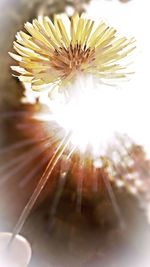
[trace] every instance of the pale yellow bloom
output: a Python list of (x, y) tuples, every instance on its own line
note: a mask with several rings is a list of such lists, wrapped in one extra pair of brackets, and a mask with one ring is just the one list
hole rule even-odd
[(110, 27), (102, 20), (97, 27), (93, 20), (88, 19), (83, 15), (79, 16), (76, 12), (70, 19), (67, 15), (56, 15), (53, 22), (47, 17), (39, 17), (38, 19), (34, 19), (32, 23), (26, 22), (25, 27), (28, 33), (24, 33), (23, 31), (18, 32), (16, 36), (16, 42), (14, 42), (14, 48), (18, 54), (10, 53), (13, 58), (19, 62), (19, 66), (12, 66), (13, 71), (19, 73), (18, 77), (23, 82), (29, 82), (33, 90), (41, 90), (46, 87), (51, 88), (51, 85), (56, 85), (60, 88), (67, 83), (73, 80), (77, 73), (94, 74), (102, 79), (117, 78), (122, 78), (127, 76), (126, 67), (122, 65), (120, 61), (126, 57), (135, 47), (133, 38), (129, 39), (125, 37), (119, 38), (116, 35), (116, 31), (114, 28)]

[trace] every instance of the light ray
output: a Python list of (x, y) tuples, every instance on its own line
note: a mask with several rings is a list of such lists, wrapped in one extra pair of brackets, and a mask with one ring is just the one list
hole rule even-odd
[[(9, 145), (9, 146), (1, 148), (0, 151), (0, 155), (2, 155), (2, 156), (6, 153), (8, 153), (12, 150), (19, 149), (25, 147), (29, 145), (36, 144), (37, 142), (37, 140), (29, 139), (27, 140), (18, 141), (17, 143)], [(38, 141), (40, 142), (44, 140), (42, 140), (42, 139)]]
[(49, 228), (51, 228), (54, 222), (54, 218), (60, 199), (63, 192), (64, 187), (66, 182), (67, 176), (70, 166), (70, 158), (72, 154), (74, 149), (76, 148), (74, 146), (73, 148), (69, 154), (65, 157), (65, 156), (61, 158), (61, 163), (60, 176), (57, 188), (56, 193), (54, 197), (53, 204), (52, 202), (52, 207), (50, 213), (50, 221), (49, 219), (50, 223)]
[(0, 114), (0, 118), (6, 118), (17, 117), (21, 117), (25, 115), (31, 115), (31, 112), (27, 111), (15, 111), (17, 112), (13, 111), (9, 111), (11, 112), (1, 112)]
[(33, 193), (23, 211), (21, 214), (20, 218), (18, 220), (11, 239), (8, 245), (9, 248), (10, 246), (13, 241), (15, 237), (21, 230), (28, 216), (36, 201), (44, 187), (48, 180), (53, 170), (63, 153), (67, 147), (70, 141), (70, 139), (71, 133), (69, 132), (62, 141), (55, 152), (53, 156), (49, 162), (46, 169), (45, 170)]
[(67, 156), (67, 160), (69, 160), (72, 155), (75, 151), (76, 150), (76, 146), (73, 146), (68, 155)]
[[(13, 164), (17, 164), (17, 166), (12, 169), (11, 169), (10, 173), (7, 174), (3, 176), (0, 180), (0, 186), (1, 186), (7, 181), (15, 175), (20, 171), (21, 171), (23, 167), (24, 167), (33, 160), (35, 159), (46, 150), (49, 148), (49, 143), (45, 143), (40, 150), (37, 150), (37, 147), (36, 147), (19, 157), (14, 159), (13, 161), (7, 164), (9, 166), (4, 166), (4, 169), (12, 167)], [(18, 164), (19, 163), (21, 164)]]
[(56, 213), (57, 208), (62, 194), (63, 192), (64, 187), (66, 182), (67, 174), (67, 172), (63, 172), (61, 173), (60, 174), (60, 175), (58, 183), (56, 192), (54, 198), (52, 202), (52, 205), (50, 213), (49, 224), (49, 225), (50, 230), (54, 222), (54, 217)]
[(39, 170), (50, 160), (50, 155), (48, 156), (44, 156), (43, 161), (42, 159), (34, 169), (33, 167), (26, 176), (22, 178), (19, 184), (20, 187), (22, 188), (27, 185)]
[[(30, 151), (31, 153), (37, 150), (37, 148), (35, 147), (23, 153), (23, 155), (20, 155), (14, 158), (14, 159), (2, 166), (0, 166), (0, 173), (4, 171), (8, 168), (16, 164), (17, 163), (24, 161), (25, 157), (29, 155), (30, 155)], [(10, 151), (9, 149), (9, 145), (7, 149), (6, 146), (3, 151), (3, 149), (0, 151), (3, 157), (4, 155), (4, 154), (16, 149), (22, 148), (29, 145), (34, 145), (32, 144), (36, 145), (37, 142), (32, 140), (31, 139), (28, 143), (28, 139), (27, 141), (21, 142), (18, 144), (17, 143), (11, 146), (10, 147)], [(37, 143), (40, 143), (42, 146), (42, 142), (44, 144), (45, 141), (51, 138), (44, 138)]]
[(98, 192), (98, 176), (97, 169), (94, 165), (93, 172), (93, 192)]
[(76, 209), (78, 213), (81, 213), (82, 203), (82, 198), (83, 182), (83, 177), (84, 179), (83, 174), (84, 176), (83, 170), (83, 166), (82, 164), (84, 163), (80, 163), (81, 167), (79, 167), (77, 178), (78, 179), (77, 184), (77, 196)]
[(127, 227), (126, 226), (125, 222), (123, 218), (123, 216), (120, 209), (118, 204), (114, 193), (110, 182), (105, 176), (102, 176), (104, 182), (110, 198), (112, 204), (116, 215), (119, 220), (120, 226), (123, 230)]

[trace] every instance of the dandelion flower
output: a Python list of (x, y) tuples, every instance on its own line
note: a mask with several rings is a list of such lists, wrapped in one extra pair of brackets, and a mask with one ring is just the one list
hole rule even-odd
[(32, 23), (27, 22), (25, 25), (26, 33), (22, 31), (18, 32), (14, 44), (14, 48), (18, 54), (10, 53), (13, 58), (19, 62), (19, 66), (12, 66), (12, 70), (18, 73), (19, 81), (30, 83), (32, 90), (40, 91), (48, 87), (50, 91), (52, 86), (56, 86), (60, 88), (69, 83), (75, 78), (78, 73), (91, 74), (105, 80), (115, 78), (123, 78), (127, 76), (126, 67), (120, 63), (135, 47), (135, 42), (134, 38), (128, 39), (125, 37), (118, 38), (116, 35), (116, 31), (113, 27), (109, 27), (104, 21), (100, 21), (98, 26), (93, 20), (85, 18), (83, 13), (80, 17), (77, 12), (70, 18), (64, 14), (54, 16), (54, 22), (51, 21), (49, 17), (40, 16), (38, 19), (34, 19)]

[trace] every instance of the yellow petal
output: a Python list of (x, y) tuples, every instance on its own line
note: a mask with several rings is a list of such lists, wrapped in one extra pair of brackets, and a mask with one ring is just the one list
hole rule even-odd
[(76, 44), (76, 36), (77, 28), (79, 20), (79, 16), (78, 13), (75, 12), (71, 19), (71, 36), (72, 46), (74, 47)]
[(58, 25), (62, 38), (63, 41), (67, 49), (69, 47), (70, 43), (70, 41), (66, 31), (63, 23), (61, 19), (58, 19)]
[(91, 37), (88, 43), (90, 47), (94, 46), (98, 39), (99, 40), (101, 37), (103, 32), (107, 29), (107, 25), (103, 22), (99, 22), (101, 23), (99, 25), (91, 36)]
[(85, 20), (81, 18), (80, 18), (78, 23), (76, 35), (76, 40), (79, 45), (81, 42), (82, 33), (84, 29)]
[(21, 74), (24, 75), (31, 74), (23, 68), (19, 66), (11, 66), (11, 68), (12, 70)]
[(19, 55), (15, 54), (11, 52), (8, 52), (11, 57), (17, 61), (21, 62), (22, 61), (22, 57)]
[(51, 32), (55, 42), (60, 46), (61, 46), (61, 40), (59, 35), (58, 35), (56, 30), (53, 24), (49, 18), (47, 17), (45, 17), (44, 20), (47, 30), (51, 36)]

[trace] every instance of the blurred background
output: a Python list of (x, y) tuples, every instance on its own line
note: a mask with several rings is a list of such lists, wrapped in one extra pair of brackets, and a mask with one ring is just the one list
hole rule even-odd
[[(135, 67), (136, 73), (127, 86), (128, 94), (126, 99), (128, 116), (131, 112), (133, 120), (130, 131), (133, 144), (133, 150), (130, 154), (135, 163), (135, 171), (142, 177), (148, 192), (150, 192), (150, 164), (149, 157), (150, 153), (149, 128), (149, 58), (149, 5), (148, 0), (58, 0), (0, 0), (0, 70), (0, 190), (0, 231), (12, 231), (17, 219), (34, 189), (50, 157), (49, 150), (43, 151), (43, 143), (39, 141), (48, 134), (42, 123), (34, 120), (31, 115), (41, 108), (33, 99), (32, 103), (20, 103), (24, 93), (23, 85), (11, 74), (10, 66), (14, 63), (7, 53), (11, 51), (16, 32), (22, 29), (26, 21), (31, 21), (40, 14), (47, 15), (53, 18), (52, 14), (66, 12), (70, 15), (76, 10), (81, 14), (84, 10), (92, 18), (96, 20), (103, 18), (124, 35), (134, 36), (138, 44), (135, 61)], [(74, 182), (70, 182), (69, 178), (65, 184), (60, 184), (58, 167), (54, 172), (52, 178), (48, 183), (25, 225), (21, 233), (28, 239), (32, 246), (33, 254), (30, 267), (112, 267), (137, 266), (150, 267), (150, 227), (143, 206), (136, 195), (132, 194), (124, 188), (120, 188), (112, 185), (126, 228), (121, 227), (120, 222), (115, 213), (104, 184), (100, 183), (98, 191), (93, 195), (86, 184), (82, 199), (82, 206), (81, 210), (76, 207), (76, 195)], [(89, 170), (83, 174), (88, 178), (91, 174)], [(146, 202), (150, 201), (148, 193)], [(68, 178), (73, 176), (70, 172)], [(79, 162), (77, 157), (75, 162)]]

